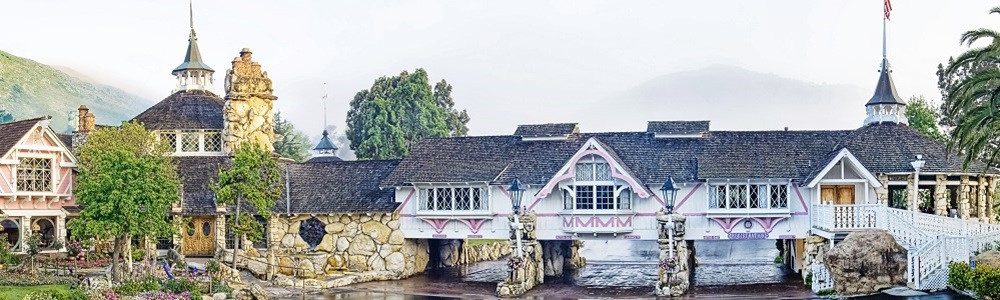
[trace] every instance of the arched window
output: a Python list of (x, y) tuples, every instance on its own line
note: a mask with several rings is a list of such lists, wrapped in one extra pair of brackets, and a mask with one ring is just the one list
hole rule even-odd
[[(588, 155), (577, 162), (575, 166), (575, 174), (571, 189), (573, 194), (564, 193), (564, 208), (579, 210), (611, 210), (622, 209), (627, 210), (631, 209), (631, 189), (620, 180), (614, 178), (611, 165), (602, 158), (596, 155)], [(569, 201), (566, 196), (572, 196), (573, 200)]]

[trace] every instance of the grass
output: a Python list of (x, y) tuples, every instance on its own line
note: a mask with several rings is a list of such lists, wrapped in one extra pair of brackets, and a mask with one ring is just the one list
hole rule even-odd
[(466, 242), (468, 246), (475, 246), (489, 244), (497, 242), (502, 242), (507, 240), (499, 239), (470, 239)]
[(69, 286), (65, 285), (42, 285), (40, 286), (0, 286), (0, 299), (23, 299), (28, 293), (46, 290), (56, 290), (68, 293), (69, 291)]

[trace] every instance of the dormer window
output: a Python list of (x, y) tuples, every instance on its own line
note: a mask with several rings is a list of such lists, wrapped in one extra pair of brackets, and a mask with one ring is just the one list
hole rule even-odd
[(166, 131), (158, 133), (161, 140), (165, 141), (170, 148), (174, 150), (175, 155), (213, 155), (222, 153), (222, 136), (220, 131), (214, 130), (184, 130), (182, 131)]
[(28, 192), (52, 192), (52, 160), (47, 158), (22, 157), (17, 167), (17, 190)]
[(612, 174), (611, 165), (597, 155), (590, 155), (579, 160), (575, 167), (575, 173), (574, 182), (564, 188), (564, 209), (571, 210), (631, 210), (632, 191), (628, 185), (614, 178)]

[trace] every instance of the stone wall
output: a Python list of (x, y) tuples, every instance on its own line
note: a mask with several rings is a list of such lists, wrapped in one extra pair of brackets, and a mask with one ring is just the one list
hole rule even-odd
[[(425, 270), (429, 260), (429, 249), (426, 240), (406, 240), (399, 228), (398, 214), (372, 214), (292, 215), (274, 215), (268, 222), (269, 251), (259, 251), (255, 249), (239, 250), (237, 265), (262, 278), (270, 278), (278, 274), (307, 279), (343, 275), (347, 273), (377, 273), (379, 280), (404, 278)], [(231, 251), (222, 251), (220, 258), (227, 264), (231, 259)]]
[[(804, 246), (804, 254), (801, 260), (802, 269), (801, 270), (803, 279), (809, 278), (809, 276), (812, 272), (812, 267), (814, 260), (818, 260), (819, 262), (823, 262), (823, 257), (830, 247), (829, 240), (823, 237), (816, 235), (811, 235), (805, 239)], [(807, 284), (811, 284), (811, 282), (804, 282)]]
[[(693, 242), (684, 241), (686, 217), (677, 213), (669, 214), (659, 211), (656, 218), (661, 225), (659, 244), (660, 253), (658, 267), (658, 279), (654, 293), (658, 296), (677, 297), (687, 293), (691, 285), (691, 272), (694, 265), (694, 251)], [(674, 222), (673, 244), (667, 231), (671, 230), (670, 221)]]
[(566, 269), (575, 270), (583, 267), (586, 263), (586, 259), (579, 255), (579, 248), (583, 246), (583, 241), (575, 240), (567, 240), (563, 241), (540, 241), (543, 251), (543, 263), (545, 276), (563, 276)]
[(512, 249), (510, 242), (506, 240), (490, 243), (474, 245), (469, 245), (468, 241), (458, 240), (431, 240), (432, 243), (438, 243), (438, 265), (432, 267), (450, 267), (464, 265), (484, 261), (493, 261), (498, 260), (511, 253)]

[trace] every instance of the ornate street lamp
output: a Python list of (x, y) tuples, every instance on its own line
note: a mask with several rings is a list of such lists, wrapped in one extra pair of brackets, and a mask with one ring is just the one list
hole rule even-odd
[(671, 176), (668, 176), (660, 190), (664, 201), (665, 208), (668, 214), (672, 213), (675, 203), (678, 190), (675, 186)]
[(516, 255), (519, 257), (523, 257), (521, 234), (522, 225), (519, 221), (520, 210), (524, 189), (516, 176), (509, 186), (508, 191), (511, 195), (513, 218), (514, 216), (514, 225), (516, 233)]

